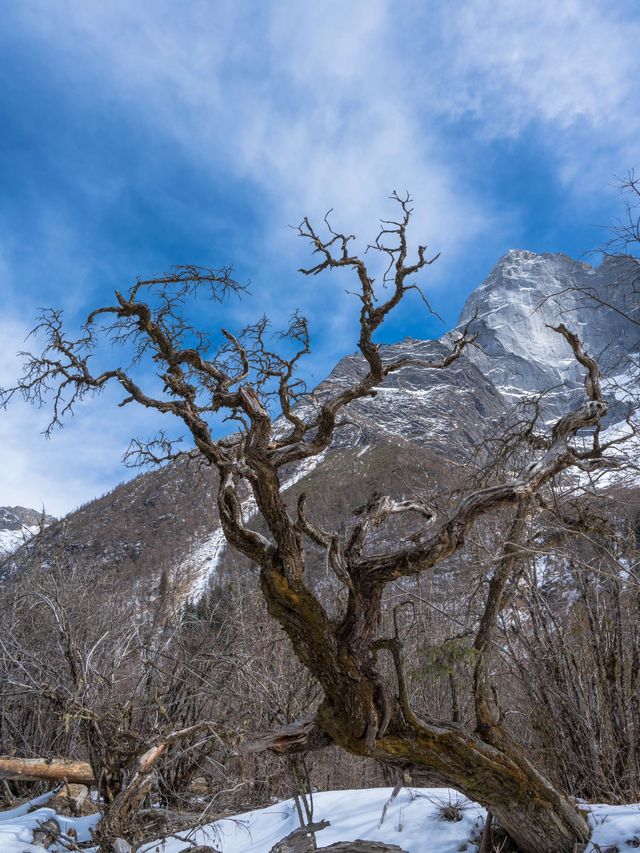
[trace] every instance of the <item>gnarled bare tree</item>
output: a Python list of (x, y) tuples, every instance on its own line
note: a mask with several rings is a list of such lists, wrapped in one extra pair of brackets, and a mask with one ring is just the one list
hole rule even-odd
[[(41, 355), (27, 355), (24, 377), (0, 398), (6, 405), (15, 393), (37, 403), (52, 394), (54, 427), (79, 400), (116, 382), (126, 394), (121, 405), (135, 403), (182, 420), (194, 442), (193, 453), (218, 469), (218, 512), (226, 539), (259, 567), (261, 588), (269, 611), (289, 636), (294, 652), (320, 683), (324, 697), (314, 717), (263, 738), (262, 744), (281, 752), (318, 749), (331, 744), (457, 789), (488, 807), (524, 853), (567, 853), (583, 849), (589, 837), (588, 823), (569, 796), (549, 782), (504, 728), (492, 698), (485, 661), (515, 562), (512, 545), (536, 507), (533, 497), (570, 467), (589, 471), (619, 464), (599, 437), (599, 424), (607, 411), (596, 362), (584, 352), (579, 339), (562, 324), (555, 329), (586, 372), (584, 405), (560, 418), (545, 436), (536, 436), (532, 459), (503, 482), (465, 495), (449, 517), (441, 518), (424, 504), (374, 496), (354, 517), (345, 534), (319, 528), (302, 498), (292, 513), (282, 494), (283, 470), (323, 453), (330, 445), (349, 403), (373, 395), (386, 378), (414, 362), (406, 357), (385, 361), (373, 336), (387, 317), (417, 284), (415, 277), (432, 262), (424, 245), (410, 261), (406, 234), (411, 215), (410, 198), (393, 195), (401, 215), (384, 223), (372, 248), (388, 259), (384, 290), (377, 291), (366, 261), (350, 251), (352, 236), (334, 231), (327, 219), (324, 236), (305, 218), (298, 233), (310, 243), (318, 263), (301, 271), (309, 277), (339, 269), (353, 274), (360, 307), (358, 344), (366, 369), (353, 384), (306, 397), (296, 373), (299, 360), (310, 350), (306, 319), (296, 313), (284, 334), (279, 353), (270, 349), (265, 320), (237, 335), (223, 329), (218, 345), (189, 320), (185, 300), (204, 293), (216, 302), (240, 289), (229, 271), (182, 267), (161, 278), (137, 282), (125, 293), (116, 291), (114, 304), (92, 311), (78, 339), (68, 337), (59, 312), (45, 311), (37, 328), (48, 339)], [(511, 537), (493, 571), (486, 606), (475, 642), (476, 727), (467, 729), (458, 722), (421, 718), (412, 709), (404, 677), (402, 646), (398, 637), (381, 637), (384, 589), (390, 582), (433, 570), (464, 546), (466, 535), (481, 516), (510, 509), (513, 515)], [(307, 556), (311, 547), (324, 549), (328, 562), (344, 589), (344, 606), (332, 616), (306, 578)], [(394, 513), (412, 513), (421, 536), (383, 554), (371, 547), (371, 532)], [(94, 373), (91, 360), (101, 333), (135, 353), (130, 367), (118, 366)], [(135, 443), (130, 452), (145, 462), (172, 459), (179, 449), (163, 434), (152, 443)], [(427, 366), (444, 370), (474, 341), (472, 330), (465, 329), (446, 358)], [(251, 493), (269, 534), (261, 533), (243, 517), (242, 502)], [(237, 432), (223, 439), (216, 438), (212, 419), (222, 412), (237, 425)], [(396, 682), (384, 679), (380, 659), (382, 651), (390, 652)], [(144, 359), (156, 365), (162, 388), (145, 381)]]

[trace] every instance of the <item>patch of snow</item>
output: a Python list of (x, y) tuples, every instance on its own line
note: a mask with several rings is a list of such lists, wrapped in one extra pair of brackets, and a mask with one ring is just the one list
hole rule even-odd
[[(486, 814), (484, 808), (466, 799), (452, 789), (403, 789), (387, 810), (384, 821), (380, 826), (382, 811), (392, 792), (390, 788), (314, 793), (314, 821), (329, 820), (331, 825), (316, 835), (319, 849), (341, 841), (370, 840), (396, 845), (410, 853), (457, 853), (462, 850), (475, 851)], [(268, 853), (276, 843), (298, 827), (298, 820), (292, 799), (261, 810), (249, 812), (222, 820), (189, 834), (183, 834), (182, 840), (169, 839), (144, 846), (139, 853), (179, 853), (184, 849), (185, 839), (202, 844), (210, 844), (225, 853)], [(592, 853), (616, 847), (620, 849), (628, 845), (635, 847), (640, 839), (640, 804), (618, 806), (596, 804), (581, 806), (587, 811), (592, 837), (584, 853)], [(460, 820), (448, 821), (441, 817), (442, 806), (458, 803), (460, 808)]]
[[(479, 831), (484, 819), (485, 810), (449, 789), (403, 789), (389, 806), (381, 827), (380, 822), (382, 811), (392, 792), (390, 788), (314, 793), (314, 821), (329, 820), (331, 825), (315, 835), (320, 849), (334, 843), (361, 839), (398, 845), (410, 853), (455, 853)], [(231, 819), (221, 820), (190, 835), (188, 839), (200, 844), (209, 844), (225, 853), (269, 853), (273, 845), (298, 827), (299, 823), (293, 801), (288, 800), (266, 808), (238, 815)], [(181, 838), (152, 843), (141, 848), (140, 853), (178, 853), (185, 848), (186, 833)], [(461, 820), (451, 822), (441, 819), (438, 807), (459, 801), (461, 805)]]
[(595, 853), (614, 849), (635, 848), (640, 846), (640, 804), (616, 806), (605, 804), (594, 804), (585, 806), (589, 813), (588, 819), (593, 834), (585, 853)]
[[(195, 577), (189, 595), (189, 599), (196, 601), (205, 593), (209, 579), (219, 564), (226, 542), (222, 528), (218, 527), (213, 533), (202, 542), (189, 556), (183, 564), (190, 576)], [(243, 518), (248, 514), (245, 506), (249, 501), (242, 505)]]
[[(47, 820), (54, 818), (60, 827), (61, 831), (66, 837), (66, 843), (53, 843), (48, 847), (49, 853), (62, 853), (69, 849), (69, 842), (73, 840), (79, 843), (91, 842), (91, 828), (95, 826), (99, 818), (98, 814), (77, 818), (70, 818), (59, 815), (52, 809), (44, 806), (56, 792), (50, 792), (17, 807), (0, 813), (0, 852), (5, 853), (43, 853), (44, 847), (33, 843), (33, 833)], [(75, 840), (69, 834), (72, 829), (75, 834)]]

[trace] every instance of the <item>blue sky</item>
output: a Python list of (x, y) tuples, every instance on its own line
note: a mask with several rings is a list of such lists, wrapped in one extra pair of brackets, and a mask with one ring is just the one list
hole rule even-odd
[[(454, 324), (465, 298), (507, 248), (565, 252), (580, 257), (603, 241), (602, 227), (622, 210), (613, 177), (639, 165), (640, 10), (636, 3), (586, 0), (420, 2), (373, 0), (262, 3), (257, 0), (141, 0), (134, 4), (117, 0), (4, 0), (0, 36), (0, 299), (0, 382), (7, 383), (18, 373), (15, 357), (39, 305), (64, 307), (71, 324), (133, 278), (186, 261), (214, 266), (233, 262), (238, 278), (252, 281), (252, 297), (231, 309), (224, 322), (240, 324), (265, 312), (281, 321), (298, 306), (311, 316), (314, 351), (306, 369), (311, 382), (321, 379), (341, 355), (354, 350), (354, 307), (337, 280), (304, 279), (294, 271), (309, 258), (290, 227), (307, 214), (316, 219), (333, 206), (336, 224), (358, 235), (363, 247), (374, 236), (377, 217), (389, 214), (389, 191), (410, 189), (415, 199), (415, 238), (443, 255), (422, 282), (445, 324), (427, 317), (415, 302), (407, 305), (383, 333), (386, 340), (438, 336)], [(83, 405), (75, 419), (48, 441), (40, 436), (47, 415), (18, 404), (0, 416), (0, 504), (26, 504), (61, 514), (131, 475), (119, 464), (130, 435), (154, 430), (148, 414), (105, 410), (111, 399)]]

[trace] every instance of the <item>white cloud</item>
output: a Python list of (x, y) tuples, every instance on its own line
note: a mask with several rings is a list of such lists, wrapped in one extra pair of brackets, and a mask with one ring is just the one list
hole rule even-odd
[[(36, 0), (20, 7), (24, 24), (44, 41), (67, 71), (69, 82), (95, 88), (97, 95), (118, 99), (154, 125), (161, 134), (180, 140), (187, 155), (250, 179), (267, 192), (273, 206), (270, 239), (304, 211), (316, 214), (333, 205), (368, 233), (386, 191), (409, 186), (424, 206), (423, 224), (432, 242), (452, 253), (459, 252), (496, 218), (491, 199), (461, 191), (459, 177), (439, 134), (437, 118), (475, 116), (479, 138), (516, 137), (527, 133), (532, 121), (545, 123), (552, 156), (566, 177), (587, 166), (596, 149), (602, 169), (632, 165), (640, 123), (637, 110), (640, 21), (628, 4), (595, 0), (535, 0), (519, 5), (507, 0), (470, 0), (454, 4), (356, 0), (348, 5), (331, 0), (313, 4), (188, 4), (179, 9), (171, 2), (138, 3), (65, 0), (54, 5)], [(465, 222), (464, 241), (455, 225)]]
[[(265, 15), (253, 3), (187, 5), (177, 15), (173, 3), (139, 4), (66, 1), (54, 8), (46, 1), (22, 7), (31, 34), (37, 34), (67, 73), (70, 85), (77, 81), (100, 97), (116, 98), (164, 136), (179, 141), (186, 155), (214, 174), (225, 169), (263, 194), (264, 241), (253, 251), (288, 256), (292, 268), (308, 261), (308, 249), (295, 241), (286, 225), (297, 223), (305, 212), (317, 221), (333, 206), (337, 225), (357, 234), (362, 250), (375, 235), (379, 216), (394, 212), (385, 198), (392, 189), (411, 190), (416, 199), (415, 239), (444, 254), (450, 264), (496, 224), (497, 215), (490, 201), (474, 199), (468, 184), (462, 192), (455, 162), (450, 162), (425, 120), (424, 109), (404, 82), (405, 54), (394, 49), (389, 37), (396, 23), (396, 8), (385, 0), (363, 0), (345, 5), (334, 0), (317, 4), (272, 4)], [(258, 281), (259, 307), (279, 321), (298, 306), (314, 317), (316, 330), (322, 322), (332, 329), (328, 347), (317, 357), (319, 373), (353, 345), (353, 306), (342, 287), (332, 289), (333, 316), (325, 316), (326, 294), (318, 283), (301, 282), (299, 288), (283, 293), (279, 282)], [(444, 279), (444, 263), (430, 271), (429, 279), (436, 284)]]
[(454, 252), (459, 242), (452, 239), (456, 222), (465, 221), (469, 240), (486, 226), (485, 211), (458, 189), (455, 167), (437, 149), (437, 139), (425, 123), (421, 105), (403, 85), (404, 54), (391, 49), (388, 37), (396, 12), (390, 1), (368, 0), (346, 4), (332, 1), (315, 4), (272, 4), (265, 15), (252, 3), (186, 5), (177, 15), (173, 4), (80, 3), (70, 0), (54, 8), (46, 2), (28, 4), (29, 25), (68, 66), (70, 76), (90, 71), (84, 82), (135, 106), (136, 115), (149, 121), (165, 135), (180, 140), (186, 153), (212, 168), (225, 167), (263, 189), (273, 204), (268, 238), (290, 243), (284, 226), (299, 219), (304, 211), (319, 215), (333, 205), (350, 225), (369, 237), (388, 191), (409, 187), (422, 202), (422, 225), (434, 245)]

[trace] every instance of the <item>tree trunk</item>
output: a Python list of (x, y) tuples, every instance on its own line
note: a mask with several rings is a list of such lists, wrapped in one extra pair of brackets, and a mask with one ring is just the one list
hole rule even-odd
[(456, 724), (430, 724), (415, 720), (409, 724), (394, 717), (383, 735), (370, 744), (362, 736), (354, 738), (347, 721), (333, 715), (326, 704), (320, 710), (321, 725), (331, 735), (332, 740), (355, 754), (367, 755), (409, 773), (414, 784), (438, 784), (456, 789), (472, 800), (486, 807), (523, 853), (580, 853), (588, 842), (590, 831), (585, 816), (579, 812), (574, 802), (546, 779), (529, 761), (517, 745), (497, 726), (491, 732), (492, 743)]
[[(419, 719), (411, 708), (404, 678), (401, 644), (393, 640), (370, 641), (378, 629), (376, 608), (363, 614), (359, 626), (365, 640), (360, 648), (350, 639), (332, 637), (324, 614), (318, 614), (317, 602), (297, 581), (290, 581), (281, 574), (262, 571), (262, 583), (269, 610), (284, 627), (300, 660), (313, 672), (326, 694), (314, 721), (306, 720), (259, 742), (281, 753), (316, 749), (331, 742), (355, 755), (372, 758), (411, 774), (416, 785), (423, 781), (452, 787), (489, 809), (522, 853), (582, 853), (590, 836), (589, 824), (569, 797), (547, 780), (501, 726), (485, 724), (481, 732), (465, 729), (461, 724)], [(381, 648), (392, 652), (398, 682), (397, 696), (376, 669), (376, 655)], [(313, 644), (307, 641), (313, 633)]]

